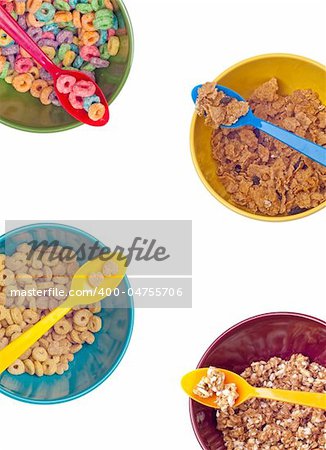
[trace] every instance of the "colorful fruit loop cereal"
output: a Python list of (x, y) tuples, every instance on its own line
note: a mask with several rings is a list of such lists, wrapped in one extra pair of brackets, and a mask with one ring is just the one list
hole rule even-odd
[(95, 84), (91, 81), (86, 81), (82, 80), (77, 82), (76, 78), (70, 75), (62, 75), (58, 78), (56, 86), (59, 92), (65, 94), (69, 94), (69, 100), (72, 106), (76, 109), (83, 109), (88, 112), (88, 115), (91, 120), (96, 121), (102, 119), (105, 113), (105, 106), (100, 103), (100, 98), (95, 95), (96, 88)]
[[(26, 31), (52, 61), (58, 66), (64, 69), (79, 70), (86, 73), (95, 80), (95, 69), (108, 67), (110, 58), (119, 52), (120, 44), (118, 25), (118, 20), (114, 12), (114, 7), (110, 0), (0, 0), (0, 4), (17, 20), (22, 29)], [(24, 93), (29, 91), (33, 97), (39, 98), (42, 104), (47, 105), (52, 104), (59, 106), (60, 104), (54, 90), (52, 77), (23, 49), (13, 41), (10, 36), (0, 29), (0, 80), (4, 80), (9, 83), (18, 91)], [(84, 108), (94, 120), (99, 120), (103, 115), (105, 109), (94, 95), (95, 91), (82, 96), (73, 91), (81, 86), (72, 87), (73, 80), (70, 79), (63, 82), (65, 92), (71, 96), (71, 102), (77, 108)]]

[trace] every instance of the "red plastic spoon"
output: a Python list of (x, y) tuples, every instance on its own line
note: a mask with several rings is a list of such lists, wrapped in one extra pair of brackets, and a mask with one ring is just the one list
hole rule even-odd
[[(103, 92), (99, 87), (90, 77), (79, 71), (67, 70), (61, 69), (54, 64), (32, 39), (18, 24), (4, 8), (0, 6), (0, 27), (9, 35), (13, 38), (15, 42), (21, 46), (27, 52), (48, 72), (50, 73), (54, 81), (54, 88), (58, 98), (63, 108), (72, 116), (77, 120), (86, 124), (94, 126), (102, 126), (108, 123), (109, 119), (109, 109), (108, 104)], [(59, 92), (57, 88), (57, 80), (62, 75), (70, 75), (76, 78), (77, 81), (85, 80), (86, 81), (90, 81), (96, 86), (96, 90), (95, 94), (100, 98), (100, 102), (105, 106), (105, 112), (103, 118), (97, 121), (92, 120), (84, 109), (75, 109), (69, 101), (68, 95)]]

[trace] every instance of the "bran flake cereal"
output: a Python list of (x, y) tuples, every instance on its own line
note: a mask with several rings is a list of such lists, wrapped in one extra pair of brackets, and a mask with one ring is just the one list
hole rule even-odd
[(209, 82), (202, 85), (202, 86), (198, 91), (198, 97), (196, 103), (196, 109), (199, 116), (205, 117), (205, 121), (206, 125), (214, 128), (218, 128), (222, 125), (231, 125), (237, 122), (239, 118), (247, 114), (249, 110), (249, 105), (247, 102), (239, 101), (228, 96), (216, 88), (216, 84), (213, 82)]
[[(212, 156), (216, 162), (216, 174), (228, 193), (232, 203), (253, 213), (273, 217), (295, 215), (318, 206), (326, 201), (326, 168), (306, 157), (277, 140), (250, 126), (237, 129), (214, 129), (211, 140)], [(294, 91), (291, 95), (280, 95), (277, 79), (273, 78), (255, 90), (248, 101), (255, 115), (274, 124), (325, 147), (326, 152), (326, 108), (319, 99), (317, 94), (310, 89)]]

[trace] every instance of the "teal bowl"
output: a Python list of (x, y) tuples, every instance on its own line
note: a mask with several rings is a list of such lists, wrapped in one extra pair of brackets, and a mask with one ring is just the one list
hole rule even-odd
[[(81, 123), (72, 118), (63, 108), (51, 105), (47, 106), (42, 105), (38, 99), (34, 98), (28, 93), (23, 94), (18, 92), (9, 84), (0, 79), (0, 123), (20, 130), (41, 133), (47, 133), (63, 131), (71, 129), (81, 125)], [(110, 64), (108, 68), (102, 69), (96, 71), (97, 82), (103, 91), (110, 106), (122, 89), (128, 77), (132, 65), (134, 48), (134, 40), (132, 26), (127, 10), (122, 0), (111, 0), (117, 17), (119, 26), (120, 48), (118, 54), (110, 59)]]
[[(96, 336), (94, 344), (89, 346), (85, 345), (81, 351), (75, 355), (74, 361), (70, 363), (69, 370), (62, 375), (46, 376), (40, 378), (26, 374), (15, 376), (10, 375), (7, 371), (0, 375), (0, 392), (14, 399), (33, 404), (55, 404), (74, 400), (90, 392), (106, 380), (114, 371), (121, 361), (128, 347), (132, 333), (134, 321), (134, 313), (133, 298), (128, 295), (129, 283), (126, 276), (120, 285), (120, 296), (105, 299), (102, 303), (103, 308), (100, 314), (103, 322), (103, 328)], [(16, 229), (7, 233), (0, 237), (0, 253), (4, 253), (9, 255), (13, 253), (17, 245), (24, 242), (45, 240), (49, 241), (58, 240), (61, 245), (73, 247), (76, 251), (82, 244), (89, 246), (95, 243), (97, 239), (81, 230), (69, 226), (54, 224), (37, 224)]]

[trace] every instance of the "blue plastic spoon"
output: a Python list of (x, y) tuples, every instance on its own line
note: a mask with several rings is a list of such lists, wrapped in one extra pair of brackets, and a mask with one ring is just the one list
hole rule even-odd
[[(263, 120), (255, 116), (251, 109), (249, 109), (248, 113), (232, 125), (228, 126), (222, 126), (225, 128), (237, 128), (245, 126), (252, 126), (260, 130), (294, 149), (318, 163), (326, 167), (326, 148), (323, 147), (308, 140), (294, 134), (269, 122)], [(221, 91), (226, 95), (240, 101), (246, 101), (237, 93), (230, 89), (220, 85), (216, 85), (217, 89)], [(192, 98), (195, 104), (198, 96), (198, 90), (203, 85), (197, 85), (192, 92)]]

